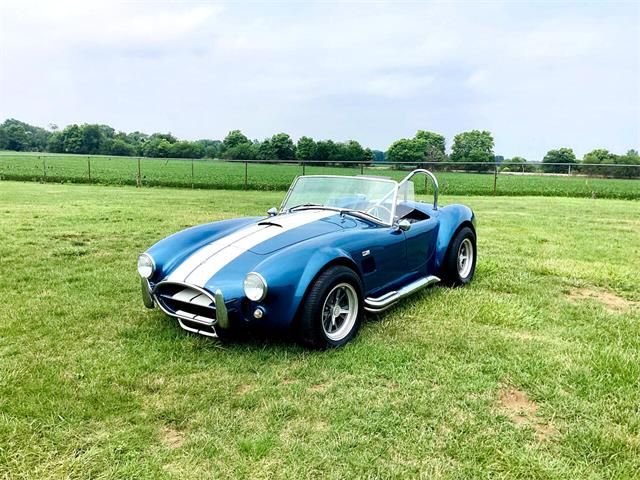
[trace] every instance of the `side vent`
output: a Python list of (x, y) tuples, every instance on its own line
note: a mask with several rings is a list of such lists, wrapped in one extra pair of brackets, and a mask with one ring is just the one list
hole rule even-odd
[(367, 274), (373, 272), (376, 268), (375, 261), (374, 257), (370, 256), (363, 258), (361, 265), (362, 265), (362, 267), (363, 273)]

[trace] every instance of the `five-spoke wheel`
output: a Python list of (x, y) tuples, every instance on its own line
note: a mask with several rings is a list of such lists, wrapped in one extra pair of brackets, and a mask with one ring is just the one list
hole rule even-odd
[(354, 287), (348, 283), (340, 283), (333, 288), (327, 296), (324, 303), (322, 311), (322, 326), (325, 333), (328, 338), (334, 341), (339, 341), (347, 335), (352, 329), (358, 315), (359, 306), (358, 303), (357, 293)]
[(299, 336), (302, 343), (307, 346), (314, 348), (336, 347), (345, 344), (355, 336), (360, 326), (363, 311), (362, 298), (362, 286), (360, 278), (351, 268), (341, 265), (336, 265), (328, 268), (321, 273), (310, 286), (301, 309), (299, 329)]

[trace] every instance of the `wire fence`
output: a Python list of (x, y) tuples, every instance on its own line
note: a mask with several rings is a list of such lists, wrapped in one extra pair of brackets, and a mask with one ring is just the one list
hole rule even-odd
[(91, 183), (115, 185), (134, 185), (138, 187), (168, 186), (177, 187), (246, 190), (286, 190), (296, 176), (317, 174), (342, 175), (376, 175), (400, 179), (416, 167), (427, 168), (437, 173), (441, 192), (445, 194), (502, 195), (550, 195), (609, 198), (640, 199), (640, 165), (622, 164), (589, 164), (486, 162), (371, 162), (276, 160), (234, 160), (190, 159), (44, 154), (0, 153), (0, 179), (48, 182)]

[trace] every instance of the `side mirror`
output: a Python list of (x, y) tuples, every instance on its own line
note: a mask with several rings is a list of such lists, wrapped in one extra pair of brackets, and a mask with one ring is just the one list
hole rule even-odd
[(404, 219), (402, 219), (398, 222), (397, 227), (398, 229), (405, 232), (409, 230), (411, 228), (411, 224), (408, 220)]
[(268, 215), (271, 216), (276, 216), (278, 212), (278, 211), (275, 207), (271, 207), (267, 212)]

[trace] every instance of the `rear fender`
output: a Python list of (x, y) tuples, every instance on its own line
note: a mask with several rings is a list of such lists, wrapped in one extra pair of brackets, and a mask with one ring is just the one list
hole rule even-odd
[(473, 211), (465, 205), (454, 204), (443, 207), (439, 210), (439, 217), (440, 225), (437, 238), (434, 271), (438, 272), (442, 265), (450, 243), (453, 237), (463, 225), (470, 225), (475, 232), (475, 226), (476, 220)]

